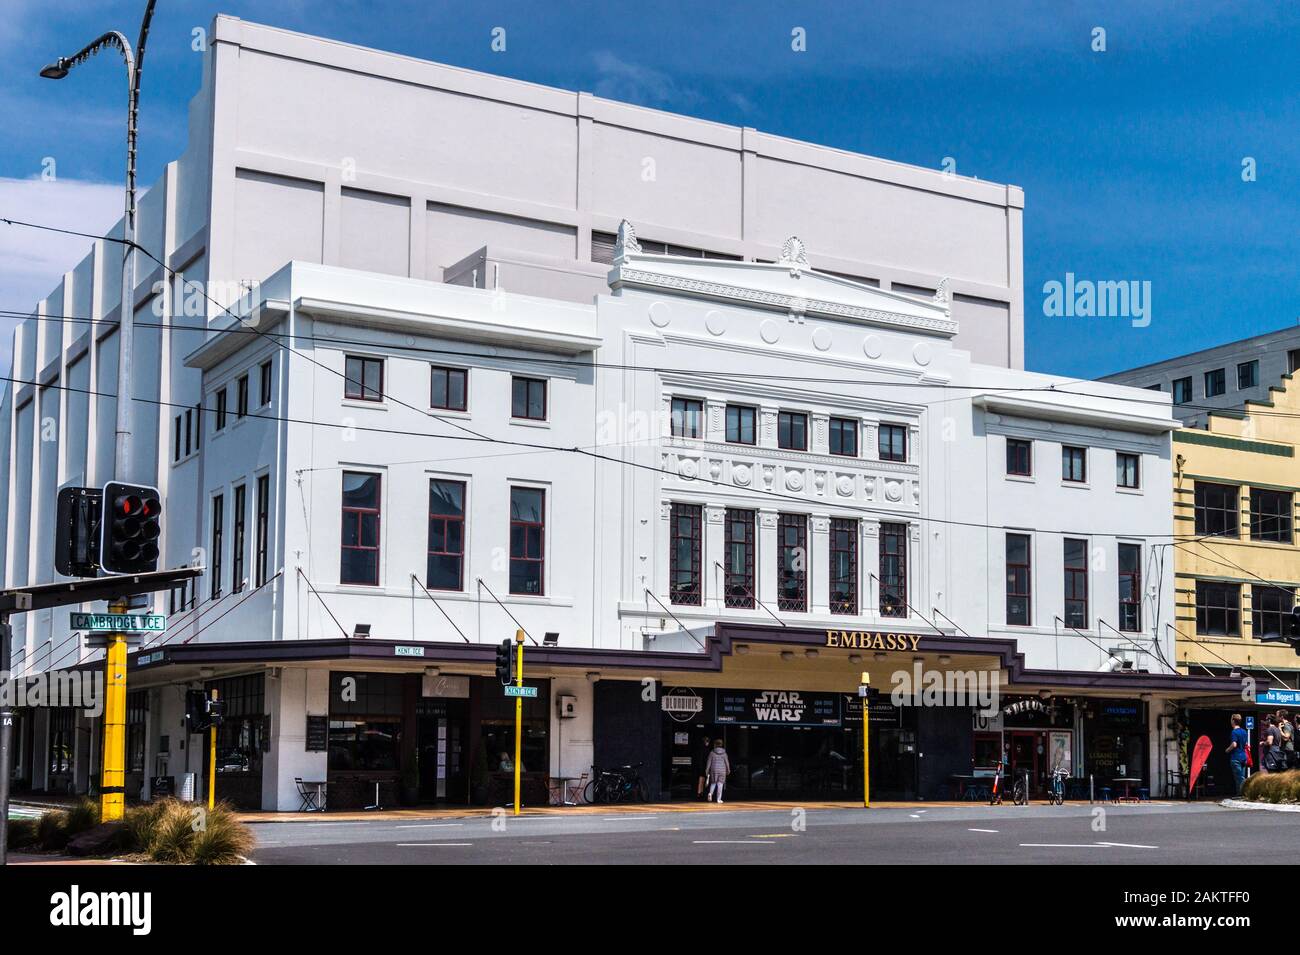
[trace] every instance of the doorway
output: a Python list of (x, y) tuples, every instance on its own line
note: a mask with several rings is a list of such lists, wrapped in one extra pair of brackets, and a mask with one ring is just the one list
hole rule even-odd
[(417, 712), (417, 742), (418, 790), (420, 802), (438, 802), (469, 803), (469, 785), (465, 755), (467, 750), (468, 701), (459, 699), (422, 699)]

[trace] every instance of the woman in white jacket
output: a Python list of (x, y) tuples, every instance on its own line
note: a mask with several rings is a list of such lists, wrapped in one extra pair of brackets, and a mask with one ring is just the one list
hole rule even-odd
[(725, 781), (731, 770), (728, 757), (721, 739), (715, 739), (713, 747), (706, 760), (706, 774), (709, 785), (707, 798), (712, 801), (716, 790), (716, 800), (720, 805), (723, 801), (723, 792)]

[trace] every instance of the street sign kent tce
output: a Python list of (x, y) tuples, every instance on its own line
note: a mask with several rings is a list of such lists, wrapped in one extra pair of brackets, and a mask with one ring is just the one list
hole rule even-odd
[(537, 698), (539, 689), (535, 686), (524, 686), (510, 685), (504, 687), (504, 696), (512, 698), (516, 697), (523, 698)]

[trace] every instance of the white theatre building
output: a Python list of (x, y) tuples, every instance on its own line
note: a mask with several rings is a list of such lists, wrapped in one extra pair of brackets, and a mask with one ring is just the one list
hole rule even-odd
[[(497, 643), (526, 630), (525, 678), (539, 693), (524, 705), (526, 799), (540, 802), (598, 768), (638, 763), (651, 796), (690, 797), (704, 738), (725, 737), (740, 798), (850, 796), (861, 788), (861, 672), (883, 693), (870, 707), (873, 789), (904, 798), (940, 798), (1002, 761), (1040, 786), (1057, 763), (1100, 788), (1129, 777), (1154, 794), (1176, 762), (1178, 703), (1233, 696), (1235, 682), (1177, 675), (1172, 668), (1170, 409), (1143, 391), (1023, 372), (1019, 190), (217, 18), (201, 91), (191, 105), (191, 145), (142, 200), (142, 241), (166, 266), (137, 257), (136, 480), (159, 485), (165, 500), (163, 566), (202, 565), (201, 578), (154, 601), (170, 625), (130, 657), (128, 715), (128, 797), (203, 780), (207, 742), (184, 731), (184, 689), (218, 689), (228, 708), (217, 746), (218, 795), (251, 807), (297, 810), (302, 786), (324, 786), (328, 805), (503, 802), (515, 716), (492, 672)], [(5, 588), (53, 581), (53, 499), (62, 485), (98, 485), (112, 475), (116, 245), (103, 241), (18, 330), (0, 424), (8, 493), (0, 527)], [(72, 710), (23, 710), (17, 729), (15, 777), (32, 789), (93, 789), (99, 765), (99, 724)], [(62, 608), (15, 617), (15, 672), (100, 664)], [(887, 696), (899, 673), (997, 674), (1004, 712), (982, 716), (970, 700), (895, 707)]]

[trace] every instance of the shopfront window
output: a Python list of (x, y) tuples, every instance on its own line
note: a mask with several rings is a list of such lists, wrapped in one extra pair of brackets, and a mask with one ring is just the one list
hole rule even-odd
[[(478, 689), (481, 702), (480, 744), (476, 764), (488, 773), (512, 773), (515, 743), (515, 701), (502, 695), (499, 683), (489, 678), (480, 678)], [(549, 682), (525, 680), (525, 684), (539, 688), (537, 697), (523, 699), (522, 706), (521, 772), (544, 774), (549, 771), (547, 738), (550, 721)]]
[(328, 769), (332, 772), (396, 772), (399, 767), (404, 698), (402, 674), (359, 673), (331, 672), (330, 677), (330, 695)]
[(127, 697), (126, 752), (125, 771), (132, 773), (143, 773), (145, 762), (145, 743), (148, 707), (148, 695), (146, 690), (130, 691)]
[(59, 708), (51, 711), (49, 722), (50, 732), (48, 750), (50, 775), (58, 775), (69, 774), (73, 771), (75, 710), (68, 708)]
[(217, 690), (219, 700), (224, 701), (224, 720), (216, 732), (216, 764), (218, 774), (235, 773), (261, 773), (263, 744), (266, 739), (268, 717), (265, 712), (264, 674), (258, 673), (208, 682), (204, 686), (209, 698), (213, 690)]

